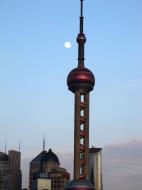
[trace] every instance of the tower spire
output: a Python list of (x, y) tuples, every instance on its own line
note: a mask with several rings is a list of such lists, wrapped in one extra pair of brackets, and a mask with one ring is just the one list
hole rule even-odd
[(45, 151), (45, 135), (43, 135), (43, 151)]
[(80, 10), (81, 8), (80, 15), (80, 33), (79, 33), (77, 38), (78, 48), (78, 67), (84, 68), (84, 45), (86, 41), (86, 38), (84, 33), (83, 32), (83, 24), (84, 26), (83, 19), (84, 21), (83, 12), (83, 0), (80, 0)]
[(7, 142), (5, 142), (5, 153), (7, 153)]
[(80, 33), (83, 33), (83, 17), (84, 19), (83, 14), (83, 0), (81, 0), (81, 10), (80, 15), (81, 13), (80, 18)]
[(19, 138), (19, 153), (21, 150), (21, 143)]

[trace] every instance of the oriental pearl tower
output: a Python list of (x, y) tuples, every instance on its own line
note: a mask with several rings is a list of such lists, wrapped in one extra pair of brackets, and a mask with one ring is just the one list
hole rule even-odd
[(78, 49), (78, 66), (70, 72), (67, 78), (67, 82), (68, 88), (71, 92), (73, 92), (75, 96), (74, 119), (74, 179), (68, 183), (66, 187), (65, 186), (65, 190), (94, 190), (93, 186), (89, 180), (89, 95), (92, 90), (93, 90), (95, 83), (95, 79), (93, 74), (90, 70), (85, 67), (84, 62), (84, 45), (86, 41), (86, 39), (85, 35), (83, 31), (83, 0), (80, 0), (81, 6), (80, 25), (80, 29), (79, 33), (77, 37)]

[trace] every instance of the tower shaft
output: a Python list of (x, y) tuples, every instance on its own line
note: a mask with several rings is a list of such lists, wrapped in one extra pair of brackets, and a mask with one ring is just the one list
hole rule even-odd
[(89, 153), (89, 93), (84, 91), (85, 90), (77, 90), (75, 93), (75, 111), (74, 130), (74, 179), (88, 179), (89, 173), (88, 169)]

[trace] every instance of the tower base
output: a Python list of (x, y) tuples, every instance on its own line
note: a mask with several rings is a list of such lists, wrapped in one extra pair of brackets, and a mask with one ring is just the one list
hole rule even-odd
[(92, 184), (89, 180), (73, 180), (69, 182), (66, 186), (64, 190), (95, 190)]

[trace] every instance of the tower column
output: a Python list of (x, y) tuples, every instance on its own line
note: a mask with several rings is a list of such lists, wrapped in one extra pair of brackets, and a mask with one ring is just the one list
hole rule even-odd
[(86, 93), (85, 96), (86, 107), (85, 111), (86, 121), (85, 128), (86, 134), (85, 145), (87, 148), (85, 154), (86, 160), (85, 171), (86, 175), (86, 179), (89, 179), (89, 93)]
[(80, 174), (79, 167), (78, 168), (79, 164), (79, 155), (80, 157), (79, 152), (80, 140), (79, 136), (80, 130), (80, 93), (81, 92), (77, 91), (75, 93), (75, 107), (74, 112), (75, 110), (74, 117), (75, 115), (74, 120), (74, 179), (79, 179)]
[(88, 150), (89, 144), (89, 93), (84, 90), (85, 89), (80, 90), (78, 89), (75, 93), (75, 108), (74, 132), (74, 179), (88, 179), (89, 177), (89, 148)]

